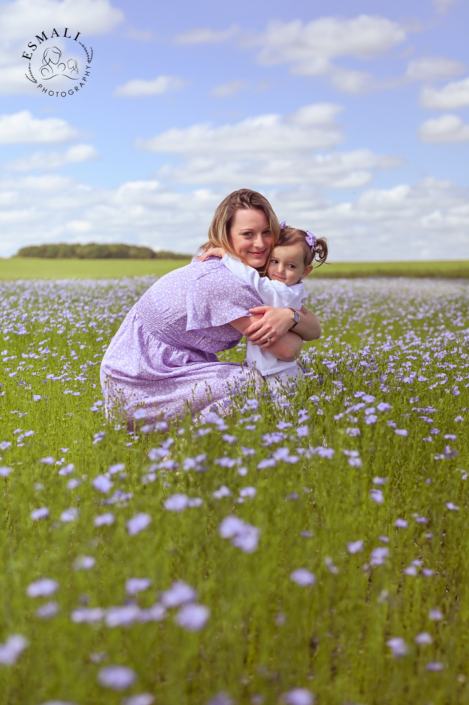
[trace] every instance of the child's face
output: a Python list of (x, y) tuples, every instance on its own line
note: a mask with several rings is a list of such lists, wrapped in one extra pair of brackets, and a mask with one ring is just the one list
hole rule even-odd
[(304, 261), (304, 251), (300, 244), (287, 246), (277, 247), (273, 250), (268, 267), (267, 272), (269, 279), (273, 280), (280, 281), (288, 286), (291, 286), (299, 282), (301, 278), (308, 275), (312, 271), (312, 266), (305, 266)]

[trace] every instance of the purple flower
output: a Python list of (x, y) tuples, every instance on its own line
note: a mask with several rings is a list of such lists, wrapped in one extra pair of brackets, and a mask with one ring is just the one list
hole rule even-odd
[(225, 497), (231, 496), (231, 492), (228, 487), (227, 487), (223, 485), (219, 488), (220, 489), (213, 492), (213, 497), (216, 499), (221, 499)]
[(113, 483), (110, 479), (103, 475), (99, 475), (94, 478), (91, 484), (97, 491), (104, 493), (108, 493), (111, 489), (113, 487)]
[(58, 614), (59, 610), (58, 604), (54, 601), (50, 601), (45, 603), (38, 608), (37, 607), (36, 613), (37, 617), (44, 619), (49, 619), (54, 617)]
[(78, 608), (71, 613), (71, 618), (72, 622), (79, 624), (84, 623), (90, 623), (92, 624), (100, 622), (103, 618), (105, 613), (103, 609), (99, 608)]
[(299, 568), (294, 571), (290, 574), (290, 579), (294, 582), (300, 586), (311, 586), (315, 584), (316, 580), (315, 576), (312, 572), (307, 569), (303, 568)]
[(185, 494), (179, 493), (170, 496), (164, 503), (164, 507), (167, 511), (180, 512), (187, 508), (189, 499)]
[(394, 657), (399, 657), (404, 656), (407, 652), (407, 647), (404, 639), (399, 637), (395, 637), (388, 640), (386, 643), (390, 648)]
[(79, 556), (75, 562), (73, 566), (75, 570), (83, 570), (87, 571), (94, 567), (96, 561), (94, 557), (88, 556)]
[(429, 610), (429, 619), (433, 621), (439, 621), (443, 619), (443, 615), (441, 611), (437, 609), (434, 608)]
[(408, 527), (408, 523), (406, 520), (399, 518), (398, 518), (395, 523), (396, 528), (406, 528)]
[(378, 504), (382, 504), (384, 501), (384, 496), (382, 491), (378, 489), (371, 489), (370, 492), (370, 498)]
[(178, 607), (187, 603), (193, 602), (197, 597), (197, 592), (189, 585), (182, 581), (177, 581), (172, 584), (170, 588), (161, 595), (161, 604), (167, 609)]
[(95, 517), (94, 521), (94, 525), (98, 527), (106, 525), (110, 525), (114, 523), (115, 519), (114, 515), (111, 513), (104, 513), (106, 514), (99, 515)]
[(408, 436), (408, 431), (405, 429), (397, 429), (396, 427), (395, 432), (395, 434), (401, 436), (405, 437)]
[(136, 680), (137, 677), (134, 671), (127, 667), (121, 666), (109, 666), (101, 669), (98, 675), (98, 681), (101, 686), (109, 688), (116, 691), (122, 691), (132, 686)]
[(204, 627), (209, 617), (210, 613), (209, 609), (206, 606), (198, 604), (186, 604), (181, 608), (176, 616), (176, 622), (182, 627), (188, 631), (198, 631)]
[(79, 509), (75, 507), (72, 507), (68, 509), (63, 511), (60, 517), (61, 521), (65, 523), (69, 523), (75, 521), (78, 517), (79, 513)]
[(12, 468), (8, 467), (0, 467), (0, 477), (7, 477), (12, 472)]
[(37, 597), (46, 597), (52, 595), (59, 588), (59, 584), (54, 580), (46, 578), (42, 578), (30, 583), (26, 590), (26, 594), (30, 597), (34, 598)]
[(257, 528), (244, 522), (236, 516), (228, 516), (223, 520), (219, 526), (219, 533), (222, 538), (229, 538), (234, 546), (239, 548), (245, 552), (249, 553), (254, 552), (257, 548), (260, 533)]
[(151, 580), (147, 578), (131, 578), (126, 581), (126, 591), (128, 595), (134, 595), (146, 590), (151, 587)]
[(15, 634), (8, 637), (4, 643), (0, 645), (0, 663), (7, 666), (10, 665), (14, 665), (24, 649), (28, 648), (29, 641), (21, 635)]
[(122, 627), (126, 627), (131, 625), (138, 621), (139, 621), (140, 609), (137, 605), (127, 605), (125, 606), (111, 607), (106, 611), (105, 618), (105, 623), (109, 628)]
[(304, 688), (295, 688), (283, 694), (281, 700), (286, 705), (314, 705), (314, 695), (308, 689)]
[(31, 512), (31, 518), (34, 520), (39, 520), (45, 518), (49, 516), (49, 509), (45, 507), (41, 508), (39, 508)]
[(423, 633), (419, 633), (415, 638), (415, 641), (419, 646), (428, 645), (432, 644), (433, 640), (431, 635), (430, 634), (426, 632), (421, 632)]
[(129, 697), (122, 700), (122, 705), (152, 705), (155, 700), (154, 696), (148, 693), (141, 693)]
[(108, 469), (108, 473), (111, 475), (121, 472), (125, 470), (125, 464), (123, 463), (112, 464)]
[(384, 565), (385, 561), (389, 554), (389, 549), (384, 547), (379, 547), (372, 550), (370, 557), (370, 565), (375, 566)]
[(253, 498), (256, 494), (257, 490), (253, 487), (247, 487), (241, 488), (239, 493), (240, 497), (246, 498)]
[(272, 458), (270, 459), (264, 459), (259, 462), (257, 466), (257, 469), (264, 469), (269, 467), (273, 467), (276, 465), (276, 461)]
[(443, 669), (443, 664), (440, 662), (429, 662), (426, 667), (427, 672), (428, 671), (439, 671)]
[(363, 549), (363, 540), (358, 540), (356, 541), (347, 543), (347, 549), (350, 554), (355, 554), (362, 551)]
[(151, 522), (151, 516), (145, 513), (139, 513), (127, 521), (127, 527), (128, 533), (132, 536), (136, 535), (148, 527)]

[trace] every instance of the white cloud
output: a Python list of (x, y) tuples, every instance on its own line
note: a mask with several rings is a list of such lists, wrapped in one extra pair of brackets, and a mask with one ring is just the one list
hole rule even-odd
[(386, 18), (375, 16), (361, 15), (355, 18), (347, 20), (333, 17), (325, 17), (306, 24), (298, 20), (287, 23), (278, 21), (269, 22), (265, 33), (257, 38), (256, 42), (262, 46), (258, 59), (260, 63), (268, 65), (292, 62), (305, 62), (319, 58), (330, 59), (348, 55), (363, 59), (370, 59), (389, 50), (406, 39), (407, 31), (403, 26)]
[(77, 131), (70, 127), (66, 121), (58, 118), (35, 119), (29, 111), (25, 110), (14, 114), (0, 116), (0, 144), (27, 143), (40, 143), (44, 144), (65, 142), (75, 140), (78, 134)]
[(183, 166), (174, 168), (166, 165), (156, 173), (156, 177), (168, 182), (196, 185), (228, 185), (234, 189), (248, 178), (251, 185), (260, 186), (313, 184), (317, 186), (337, 188), (358, 188), (367, 184), (372, 179), (372, 169), (389, 169), (402, 165), (402, 160), (390, 157), (375, 155), (370, 151), (365, 149), (346, 153), (337, 153), (306, 156), (299, 154), (285, 154), (263, 159), (242, 160), (226, 159), (224, 155), (189, 159)]
[(441, 109), (446, 110), (451, 109), (455, 109), (469, 105), (469, 77), (460, 81), (453, 82), (448, 84), (439, 90), (432, 87), (423, 87), (420, 96), (420, 102), (423, 107), (433, 109)]
[(458, 188), (450, 183), (427, 178), (413, 185), (402, 184), (390, 189), (371, 189), (363, 193), (357, 200), (339, 203), (331, 203), (321, 199), (307, 187), (290, 192), (277, 192), (271, 197), (274, 208), (282, 219), (313, 231), (316, 235), (325, 236), (330, 247), (330, 259), (334, 261), (360, 261), (438, 259), (450, 259), (467, 258), (467, 234), (469, 227), (468, 191)]
[(428, 120), (421, 124), (418, 131), (421, 140), (426, 142), (435, 143), (445, 143), (469, 141), (469, 125), (463, 123), (462, 119), (458, 116), (450, 114), (445, 114), (438, 118)]
[(161, 95), (170, 92), (180, 90), (188, 84), (176, 76), (167, 76), (161, 75), (152, 80), (138, 79), (134, 79), (121, 86), (117, 87), (114, 92), (114, 95), (120, 97), (143, 97), (155, 95)]
[[(5, 177), (0, 180), (0, 225), (3, 237), (0, 242), (0, 255), (11, 255), (21, 246), (46, 242), (132, 242), (160, 249), (170, 249), (192, 253), (206, 238), (207, 229), (216, 207), (227, 194), (228, 189), (198, 189), (182, 193), (153, 180), (125, 183), (115, 189), (88, 186), (74, 179), (53, 175), (38, 177)], [(467, 256), (467, 233), (469, 229), (469, 194), (447, 182), (425, 179), (414, 185), (402, 184), (390, 189), (368, 189), (356, 200), (337, 202), (328, 201), (315, 186), (305, 185), (279, 189), (273, 188), (263, 190), (280, 218), (328, 238), (332, 260), (361, 260), (439, 258), (462, 258)], [(247, 176), (243, 183), (248, 187), (253, 186)]]
[(331, 17), (326, 17), (303, 24), (299, 19), (288, 23), (276, 21), (269, 23), (265, 32), (257, 37), (253, 43), (262, 46), (257, 60), (262, 64), (267, 65), (290, 63), (292, 73), (297, 75), (329, 77), (333, 85), (340, 91), (356, 95), (369, 92), (380, 87), (380, 83), (368, 72), (348, 69), (332, 63), (332, 59), (349, 56), (365, 60), (370, 59), (385, 53), (395, 46), (406, 40), (408, 29), (397, 23), (382, 17), (363, 15), (348, 20)]
[(11, 171), (25, 172), (35, 170), (39, 170), (43, 171), (56, 169), (71, 163), (76, 163), (99, 159), (99, 154), (95, 148), (91, 145), (83, 144), (79, 144), (71, 147), (64, 152), (53, 152), (45, 153), (39, 152), (23, 157), (18, 158), (1, 166), (4, 170)]
[(442, 57), (422, 57), (422, 58), (410, 61), (407, 68), (406, 77), (411, 80), (429, 82), (451, 77), (463, 73), (466, 69), (465, 65), (458, 61)]
[(350, 70), (338, 67), (334, 67), (334, 70), (330, 72), (332, 84), (340, 91), (354, 95), (358, 95), (370, 92), (373, 89), (378, 87), (378, 83), (371, 74), (367, 72)]
[(216, 43), (221, 43), (233, 37), (239, 31), (237, 26), (233, 26), (225, 31), (214, 31), (208, 28), (195, 29), (179, 34), (174, 37), (174, 42), (180, 44), (193, 44)]
[(438, 14), (446, 14), (453, 7), (458, 4), (459, 0), (433, 0), (433, 5), (435, 9)]
[(32, 40), (36, 34), (44, 30), (47, 37), (56, 26), (59, 32), (65, 27), (81, 32), (83, 36), (88, 35), (97, 35), (112, 31), (118, 24), (124, 20), (124, 14), (120, 9), (114, 8), (108, 0), (61, 0), (16, 0), (15, 2), (5, 3), (0, 8), (0, 25), (2, 29), (2, 37), (10, 42), (17, 40)]
[(139, 140), (135, 143), (138, 148), (150, 151), (168, 153), (178, 153), (188, 155), (205, 155), (209, 153), (244, 155), (250, 156), (262, 154), (270, 156), (277, 154), (296, 152), (303, 153), (311, 150), (328, 148), (342, 141), (342, 135), (334, 119), (336, 114), (341, 110), (341, 106), (330, 104), (314, 104), (303, 108), (285, 118), (275, 113), (245, 119), (237, 124), (215, 127), (209, 123), (196, 124), (188, 128), (173, 128), (146, 141)]
[(229, 97), (233, 95), (241, 90), (248, 88), (250, 84), (248, 82), (240, 80), (232, 80), (232, 81), (216, 86), (211, 90), (211, 94), (215, 97)]

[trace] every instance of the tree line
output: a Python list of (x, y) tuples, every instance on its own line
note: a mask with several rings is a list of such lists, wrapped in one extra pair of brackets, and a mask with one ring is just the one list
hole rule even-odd
[(60, 243), (56, 244), (47, 244), (23, 247), (17, 253), (16, 257), (26, 257), (60, 259), (64, 258), (69, 259), (190, 259), (191, 255), (166, 251), (155, 251), (149, 247), (133, 245), (119, 244), (98, 244), (94, 243), (84, 244), (73, 244)]

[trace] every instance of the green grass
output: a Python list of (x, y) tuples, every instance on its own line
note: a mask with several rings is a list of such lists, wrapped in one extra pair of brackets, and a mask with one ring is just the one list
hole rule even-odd
[[(325, 338), (305, 346), (304, 362), (310, 375), (276, 399), (250, 390), (238, 397), (232, 414), (198, 427), (189, 416), (164, 432), (134, 433), (107, 421), (100, 406), (99, 362), (126, 312), (153, 281), (148, 280), (1, 283), (0, 342), (3, 363), (0, 394), (0, 645), (17, 633), (30, 643), (11, 665), (5, 664), (5, 650), (0, 647), (0, 705), (39, 705), (52, 701), (82, 705), (124, 705), (128, 696), (146, 692), (165, 705), (294, 703), (288, 693), (298, 687), (315, 694), (318, 705), (465, 705), (469, 700), (469, 567), (466, 548), (469, 544), (469, 378), (469, 288), (466, 282), (357, 281), (345, 283), (310, 281), (310, 307), (319, 314)], [(177, 579), (197, 590), (197, 602), (211, 610), (204, 628), (190, 632), (177, 623), (178, 608), (170, 608), (160, 621), (138, 621)], [(257, 550), (246, 552), (218, 533), (222, 520), (231, 515), (260, 530)], [(126, 666), (134, 671), (136, 682), (121, 693), (99, 685), (100, 670), (110, 665)], [(42, 577), (57, 581), (58, 589), (48, 597), (28, 597), (27, 586)], [(182, 493), (203, 503), (176, 513), (164, 507), (169, 497)], [(139, 513), (149, 514), (152, 523), (137, 535), (129, 535), (126, 522)], [(104, 493), (94, 488), (92, 481), (120, 462), (125, 468), (108, 475), (114, 486)], [(111, 607), (133, 607), (127, 626), (110, 626)], [(133, 596), (126, 594), (127, 579), (150, 578), (152, 586)], [(301, 567), (315, 574), (314, 585), (300, 587), (290, 576)], [(78, 609), (101, 609), (93, 623), (76, 622)], [(387, 642), (394, 637), (405, 640), (406, 654), (395, 658)], [(88, 570), (73, 568), (82, 555), (95, 560)], [(113, 525), (95, 526), (96, 517), (111, 512)], [(224, 359), (243, 359), (243, 346), (223, 354)], [(41, 617), (37, 610), (52, 602), (55, 616)], [(33, 521), (31, 511), (47, 507), (47, 517)], [(420, 646), (414, 639), (426, 632), (432, 643)], [(362, 540), (361, 550), (351, 554), (347, 543)], [(75, 521), (65, 521), (64, 510), (77, 509)], [(383, 503), (372, 500), (371, 490), (382, 490)], [(390, 551), (378, 566), (376, 548)], [(230, 490), (226, 497), (213, 496), (222, 485)], [(255, 496), (241, 497), (245, 487), (255, 488)], [(432, 609), (441, 610), (441, 620), (430, 619)]]
[[(152, 275), (161, 276), (174, 269), (188, 264), (190, 260), (95, 260), (26, 258), (14, 257), (10, 259), (0, 259), (0, 280), (37, 279), (100, 278), (114, 278)], [(373, 277), (377, 276), (390, 277), (402, 276), (413, 277), (469, 278), (469, 260), (460, 261), (422, 262), (392, 262), (338, 263), (326, 264), (316, 269), (310, 277), (323, 278), (340, 278)]]
[(469, 278), (469, 260), (460, 260), (458, 261), (428, 261), (406, 262), (367, 262), (361, 263), (345, 262), (327, 263), (314, 270), (312, 277), (331, 278), (394, 277), (419, 277)]
[(73, 278), (82, 279), (114, 278), (144, 276), (148, 275), (161, 276), (177, 268), (184, 266), (189, 263), (189, 260), (103, 260), (55, 259), (14, 257), (9, 259), (0, 259), (0, 280), (41, 279), (69, 279)]

